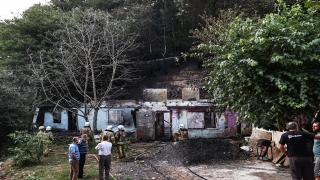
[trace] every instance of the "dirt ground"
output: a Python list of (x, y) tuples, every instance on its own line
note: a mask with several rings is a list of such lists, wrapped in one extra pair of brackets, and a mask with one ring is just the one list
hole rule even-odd
[[(159, 179), (164, 180), (199, 180), (203, 179), (212, 180), (220, 179), (231, 180), (258, 180), (262, 179), (279, 180), (290, 180), (289, 168), (276, 166), (272, 162), (268, 161), (256, 160), (251, 153), (249, 154), (238, 147), (230, 143), (230, 139), (192, 139), (192, 140), (181, 142), (154, 142), (161, 147), (158, 150), (150, 152), (146, 151), (134, 156), (129, 157), (112, 163), (111, 174), (119, 179), (124, 179), (129, 178), (139, 180)], [(144, 145), (140, 143), (132, 145), (135, 146)]]

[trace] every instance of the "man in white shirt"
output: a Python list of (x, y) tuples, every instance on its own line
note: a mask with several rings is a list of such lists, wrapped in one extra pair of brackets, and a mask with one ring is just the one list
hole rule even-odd
[[(100, 151), (98, 151), (99, 159), (99, 180), (104, 180), (102, 179), (108, 180), (109, 176), (110, 169), (111, 163), (111, 153), (112, 143), (108, 142), (108, 136), (104, 135), (102, 139), (102, 142), (98, 144), (95, 148), (95, 149)], [(105, 178), (103, 178), (103, 170), (105, 173)]]

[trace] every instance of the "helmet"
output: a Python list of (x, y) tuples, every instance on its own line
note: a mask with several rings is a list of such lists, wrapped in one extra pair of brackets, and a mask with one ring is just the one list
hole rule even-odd
[(47, 131), (50, 131), (51, 129), (50, 125), (49, 127), (48, 125), (46, 128)]
[(179, 127), (179, 129), (184, 129), (185, 127), (185, 125), (184, 124), (180, 124)]
[(45, 129), (44, 126), (39, 126), (39, 130), (44, 130)]
[(113, 128), (114, 127), (110, 125), (108, 126), (107, 126), (106, 130), (112, 130)]
[(124, 130), (124, 126), (123, 125), (119, 125), (118, 128), (120, 130)]
[(85, 126), (89, 126), (90, 125), (89, 122), (85, 122)]

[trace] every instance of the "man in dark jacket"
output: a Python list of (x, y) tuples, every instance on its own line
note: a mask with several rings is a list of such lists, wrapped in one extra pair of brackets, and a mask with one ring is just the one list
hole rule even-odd
[(79, 167), (79, 171), (78, 178), (84, 178), (85, 176), (83, 174), (83, 170), (86, 158), (86, 155), (88, 151), (87, 145), (86, 140), (87, 142), (87, 135), (85, 134), (84, 133), (81, 137), (81, 139), (79, 139), (78, 146), (80, 154)]

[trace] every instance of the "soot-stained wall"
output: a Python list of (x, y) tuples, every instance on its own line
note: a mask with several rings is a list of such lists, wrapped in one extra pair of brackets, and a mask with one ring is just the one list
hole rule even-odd
[(136, 119), (137, 123), (136, 128), (136, 139), (143, 140), (155, 140), (155, 128), (154, 126), (156, 118), (156, 113), (153, 111), (137, 111), (136, 114)]

